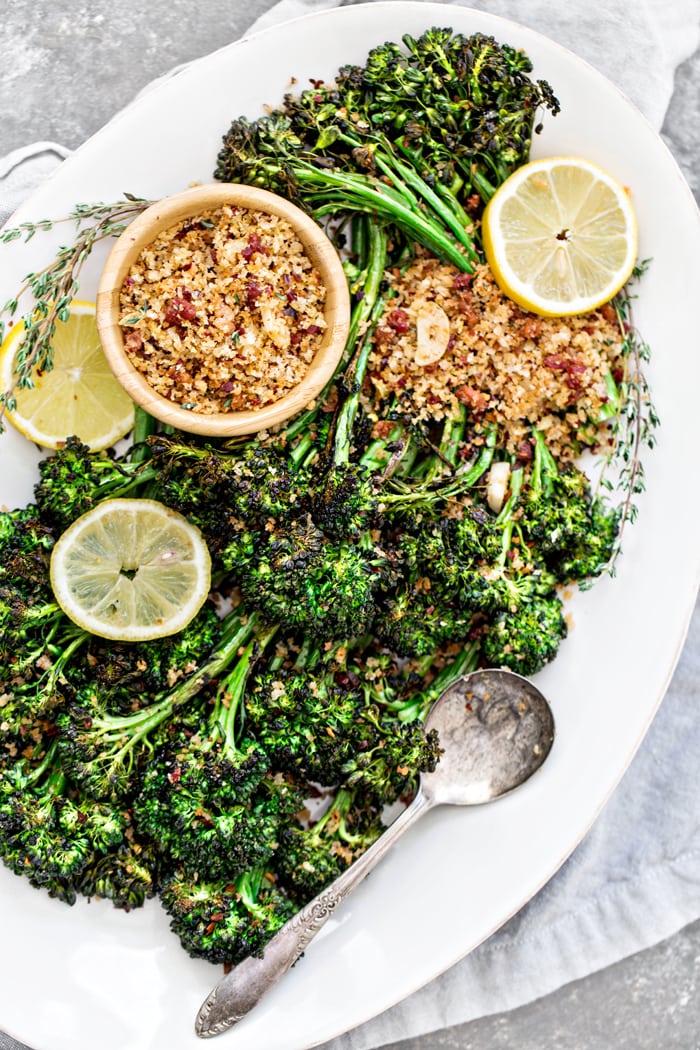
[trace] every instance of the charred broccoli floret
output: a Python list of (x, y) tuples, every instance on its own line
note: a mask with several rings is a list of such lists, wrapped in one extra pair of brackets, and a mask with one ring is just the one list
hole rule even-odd
[(87, 793), (99, 799), (116, 799), (133, 794), (155, 745), (163, 743), (168, 734), (168, 726), (176, 712), (182, 720), (189, 703), (215, 676), (223, 672), (235, 658), (241, 645), (247, 644), (256, 629), (256, 618), (237, 608), (223, 621), (219, 641), (207, 659), (196, 671), (163, 694), (158, 694), (149, 705), (127, 715), (111, 715), (100, 691), (91, 682), (79, 690), (67, 710), (59, 714), (56, 720), (60, 731), (59, 745), (64, 766), (71, 777), (79, 783)]
[(484, 659), (492, 666), (508, 668), (524, 676), (533, 675), (554, 658), (561, 642), (567, 635), (568, 631), (561, 600), (556, 595), (547, 597), (534, 596), (514, 611), (505, 611), (498, 614), (482, 639)]
[(276, 857), (276, 867), (283, 885), (299, 906), (308, 902), (344, 871), (382, 832), (381, 810), (367, 805), (355, 791), (341, 788), (335, 794), (322, 816), (308, 828), (292, 824), (283, 827)]
[(139, 830), (154, 839), (189, 873), (213, 880), (267, 861), (275, 848), (280, 823), (301, 808), (304, 799), (286, 778), (270, 773), (267, 755), (244, 726), (243, 696), (254, 660), (274, 632), (270, 630), (262, 640), (249, 642), (234, 666), (214, 687), (211, 710), (197, 724), (191, 723), (182, 738), (163, 747), (144, 776), (142, 787), (134, 803), (134, 815)]
[(40, 480), (35, 487), (35, 499), (43, 522), (49, 525), (59, 533), (80, 516), (102, 500), (130, 495), (154, 475), (148, 461), (115, 456), (109, 452), (93, 452), (77, 438), (69, 437), (63, 447), (39, 463)]
[(45, 886), (71, 903), (75, 898), (75, 887), (81, 873), (95, 856), (100, 855), (123, 840), (126, 824), (123, 814), (108, 804), (83, 803), (77, 793), (69, 789), (66, 776), (60, 764), (57, 745), (53, 743), (39, 764), (32, 766), (25, 762), (4, 771), (0, 788), (0, 850), (4, 863), (16, 873), (27, 876), (34, 886)]
[(365, 634), (370, 628), (376, 609), (376, 596), (381, 583), (382, 556), (367, 543), (336, 542), (329, 539), (307, 518), (293, 521), (259, 537), (255, 558), (241, 566), (239, 580), (244, 599), (263, 613), (268, 621), (332, 639)]
[(171, 929), (179, 938), (183, 947), (191, 956), (206, 959), (213, 963), (235, 964), (250, 955), (260, 955), (268, 941), (295, 912), (297, 908), (266, 874), (265, 869), (260, 867), (227, 880), (213, 881), (199, 880), (180, 871), (165, 882), (160, 894), (162, 903), (171, 918)]

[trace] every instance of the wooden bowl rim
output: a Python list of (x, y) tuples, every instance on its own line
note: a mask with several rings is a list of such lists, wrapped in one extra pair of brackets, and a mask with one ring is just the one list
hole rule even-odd
[[(187, 432), (213, 436), (232, 436), (252, 434), (284, 422), (308, 406), (331, 379), (341, 360), (349, 329), (350, 305), (348, 285), (338, 252), (322, 228), (300, 208), (284, 198), (265, 189), (238, 183), (216, 183), (193, 187), (154, 202), (135, 218), (116, 240), (108, 256), (99, 281), (96, 300), (96, 320), (103, 351), (115, 376), (132, 400), (160, 421)], [(183, 408), (157, 393), (130, 361), (124, 349), (122, 328), (118, 324), (120, 292), (126, 275), (141, 251), (160, 233), (184, 219), (227, 204), (280, 216), (291, 223), (320, 274), (326, 289), (324, 309), (327, 325), (322, 341), (302, 381), (276, 401), (259, 409), (222, 413), (203, 414)]]

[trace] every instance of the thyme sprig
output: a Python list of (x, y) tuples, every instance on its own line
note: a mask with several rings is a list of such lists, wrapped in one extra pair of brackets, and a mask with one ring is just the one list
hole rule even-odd
[[(618, 537), (610, 559), (608, 571), (613, 576), (617, 557), (621, 549), (623, 532), (626, 525), (634, 523), (638, 514), (637, 497), (646, 490), (645, 473), (642, 457), (644, 449), (652, 450), (656, 442), (656, 430), (660, 420), (651, 398), (650, 390), (644, 369), (650, 358), (650, 349), (634, 325), (632, 306), (634, 298), (628, 283), (613, 301), (622, 340), (622, 358), (624, 362), (624, 373), (617, 387), (616, 410), (610, 421), (611, 439), (600, 479), (600, 485), (610, 491), (617, 491), (621, 496)], [(648, 268), (649, 260), (644, 260), (635, 267), (631, 280), (639, 280)], [(608, 470), (611, 466), (617, 474), (614, 480), (609, 476)]]
[(78, 276), (96, 243), (106, 238), (119, 236), (131, 221), (153, 202), (125, 192), (123, 201), (108, 203), (77, 204), (71, 213), (63, 219), (21, 223), (17, 227), (0, 230), (0, 243), (9, 243), (22, 238), (26, 243), (38, 232), (50, 231), (58, 222), (75, 221), (76, 235), (73, 243), (59, 248), (54, 260), (41, 270), (27, 274), (21, 289), (3, 305), (0, 311), (0, 342), (4, 337), (6, 320), (13, 321), (25, 296), (30, 295), (33, 303), (22, 317), (23, 337), (17, 351), (12, 387), (0, 394), (0, 434), (4, 428), (4, 414), (16, 407), (15, 390), (33, 387), (37, 377), (53, 368), (53, 338), (57, 321), (64, 322), (68, 319), (71, 301), (75, 298), (79, 287)]

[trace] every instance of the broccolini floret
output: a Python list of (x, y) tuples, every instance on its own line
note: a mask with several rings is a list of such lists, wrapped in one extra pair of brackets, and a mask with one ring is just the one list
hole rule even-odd
[(190, 955), (216, 963), (235, 964), (250, 955), (260, 955), (267, 942), (298, 909), (266, 873), (263, 866), (240, 874), (229, 880), (211, 881), (195, 878), (179, 871), (164, 883), (160, 895), (162, 903), (171, 918), (171, 929), (179, 938), (183, 947)]

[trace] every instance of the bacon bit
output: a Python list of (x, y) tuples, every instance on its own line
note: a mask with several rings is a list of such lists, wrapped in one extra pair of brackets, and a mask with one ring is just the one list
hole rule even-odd
[(615, 309), (610, 303), (605, 303), (600, 309), (600, 313), (607, 322), (613, 325), (617, 323), (617, 315)]
[(569, 360), (564, 354), (554, 354), (552, 355), (548, 355), (543, 358), (543, 365), (548, 368), (555, 369), (567, 370), (568, 366)]
[(167, 778), (170, 784), (176, 784), (180, 782), (181, 778), (181, 767), (177, 766), (167, 774)]
[(490, 398), (488, 394), (473, 387), (468, 385), (463, 385), (455, 390), (455, 395), (458, 400), (469, 407), (476, 413), (483, 413), (486, 409), (489, 403)]
[(389, 327), (385, 325), (382, 325), (375, 330), (374, 339), (375, 344), (379, 346), (385, 346), (388, 344), (393, 342), (395, 338), (395, 332)]
[(455, 290), (461, 291), (470, 289), (473, 279), (473, 274), (469, 273), (460, 273), (455, 276), (453, 284)]
[(141, 333), (137, 330), (132, 329), (126, 332), (124, 336), (124, 345), (126, 350), (132, 352), (139, 352), (143, 347), (143, 339)]
[(402, 334), (408, 331), (410, 326), (408, 314), (403, 308), (395, 308), (390, 311), (387, 320), (388, 325), (398, 333)]
[(196, 229), (200, 228), (199, 224), (190, 223), (183, 226), (179, 232), (175, 236), (175, 240), (183, 240), (187, 235), (187, 234)]
[(249, 235), (248, 244), (242, 249), (241, 254), (246, 261), (250, 261), (250, 260), (254, 254), (258, 253), (266, 255), (269, 254), (267, 249), (263, 244), (258, 234), (254, 232)]
[(533, 445), (528, 439), (524, 439), (517, 447), (517, 458), (519, 463), (527, 463), (532, 461), (533, 457)]
[(533, 317), (526, 317), (522, 323), (520, 329), (523, 336), (528, 339), (537, 339), (541, 333), (542, 325), (541, 320)]
[(248, 306), (253, 307), (257, 305), (257, 300), (262, 293), (263, 289), (255, 280), (251, 279), (247, 281), (246, 288), (246, 301)]
[(354, 672), (346, 671), (339, 671), (334, 674), (334, 682), (341, 687), (345, 689), (354, 689), (358, 687), (360, 683), (360, 680)]
[(167, 325), (180, 325), (186, 321), (193, 321), (196, 317), (196, 309), (194, 304), (180, 296), (175, 296), (167, 302), (164, 312), (164, 318)]
[(395, 425), (390, 420), (378, 420), (374, 425), (372, 429), (372, 437), (384, 440), (389, 437)]

